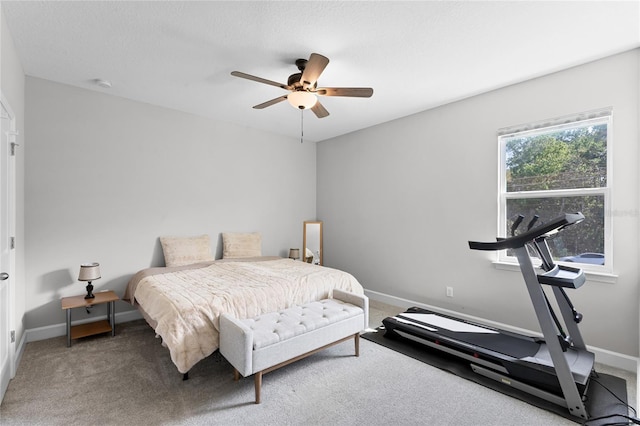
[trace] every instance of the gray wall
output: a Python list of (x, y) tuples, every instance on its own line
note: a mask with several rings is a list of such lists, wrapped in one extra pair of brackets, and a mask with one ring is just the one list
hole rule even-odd
[[(16, 124), (18, 132), (17, 142), (24, 148), (25, 118), (24, 108), (25, 102), (25, 78), (22, 66), (16, 52), (13, 39), (6, 24), (5, 17), (0, 7), (0, 38), (1, 42), (0, 51), (0, 90), (10, 105), (16, 117)], [(18, 149), (16, 157), (16, 247), (15, 253), (16, 269), (13, 273), (15, 282), (15, 287), (12, 325), (16, 332), (16, 341), (21, 342), (25, 329), (24, 317), (26, 302), (25, 279), (24, 246), (24, 223), (21, 219), (24, 215), (24, 149)]]
[[(221, 256), (220, 232), (262, 232), (263, 254), (286, 256), (289, 248), (302, 246), (302, 221), (315, 218), (316, 145), (267, 134), (234, 125), (35, 78), (26, 77), (26, 214), (26, 277), (27, 307), (26, 325), (28, 329), (65, 322), (59, 298), (84, 293), (84, 284), (76, 281), (80, 263), (91, 261), (101, 262), (102, 279), (93, 282), (97, 291), (110, 288), (122, 294), (129, 278), (141, 268), (164, 264), (158, 237), (165, 235), (183, 236), (209, 234), (212, 239), (212, 250)], [(128, 309), (126, 304), (119, 303), (118, 312)], [(87, 315), (75, 310), (78, 320)]]
[[(325, 264), (351, 271), (368, 290), (440, 307), (529, 330), (539, 330), (520, 272), (495, 269), (493, 252), (470, 252), (467, 240), (491, 240), (497, 235), (498, 153), (496, 130), (500, 128), (611, 106), (614, 112), (613, 169), (612, 212), (614, 240), (613, 264), (618, 278), (614, 285), (590, 279), (581, 289), (570, 294), (575, 304), (586, 315), (581, 327), (587, 344), (632, 356), (638, 356), (638, 264), (639, 156), (638, 147), (639, 49), (494, 91), (320, 143), (317, 148), (318, 218), (324, 221)], [(454, 287), (454, 298), (445, 298), (445, 286)]]

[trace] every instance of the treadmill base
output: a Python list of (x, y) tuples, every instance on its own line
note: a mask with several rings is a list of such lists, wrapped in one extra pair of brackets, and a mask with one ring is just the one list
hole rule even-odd
[[(584, 420), (571, 415), (567, 409), (548, 401), (476, 373), (472, 369), (469, 362), (448, 354), (432, 350), (420, 344), (404, 339), (396, 339), (384, 338), (384, 328), (379, 328), (375, 331), (363, 334), (363, 338), (438, 368), (445, 370), (486, 387), (521, 400), (581, 424)], [(626, 404), (627, 400), (626, 381), (618, 377), (600, 373), (596, 379), (592, 379), (587, 394), (586, 406), (591, 418), (609, 415), (628, 415), (628, 409), (621, 404), (617, 399), (604, 389), (602, 385), (608, 388)], [(594, 420), (589, 422), (590, 426), (609, 424), (618, 420), (624, 422), (623, 417), (614, 417), (600, 421)]]

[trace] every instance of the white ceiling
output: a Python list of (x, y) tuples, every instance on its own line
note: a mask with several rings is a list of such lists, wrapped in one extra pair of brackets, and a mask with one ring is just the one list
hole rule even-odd
[[(332, 115), (319, 120), (309, 111), (304, 112), (305, 141), (323, 140), (640, 46), (640, 6), (638, 1), (511, 1), (479, 1), (371, 2), (349, 1), (250, 2), (222, 1), (176, 2), (161, 1), (65, 2), (2, 1), (2, 7), (26, 75), (33, 76), (297, 138), (300, 138), (301, 112), (284, 102), (259, 111), (250, 107), (287, 93), (279, 88), (229, 76), (233, 69), (286, 84), (287, 76), (296, 72), (295, 58), (306, 58), (314, 51), (332, 60), (319, 79), (319, 86), (374, 87), (373, 98), (322, 97), (322, 103)], [(109, 79), (114, 87), (105, 90), (91, 83), (95, 78)]]

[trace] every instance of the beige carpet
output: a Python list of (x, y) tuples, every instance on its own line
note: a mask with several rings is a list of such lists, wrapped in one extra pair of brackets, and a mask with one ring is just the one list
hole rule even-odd
[[(168, 352), (143, 320), (118, 325), (115, 338), (106, 335), (78, 340), (68, 349), (64, 337), (27, 344), (16, 377), (12, 380), (0, 409), (1, 425), (36, 424), (79, 424), (147, 425), (170, 424), (308, 425), (397, 424), (453, 425), (576, 425), (572, 422), (445, 372), (366, 340), (361, 340), (361, 356), (353, 357), (353, 342), (346, 342), (264, 376), (262, 397), (263, 403), (255, 406), (253, 380), (249, 377), (234, 383), (231, 366), (217, 353), (192, 368), (189, 381), (184, 381), (171, 362)], [(376, 325), (392, 308), (372, 302), (371, 323)]]

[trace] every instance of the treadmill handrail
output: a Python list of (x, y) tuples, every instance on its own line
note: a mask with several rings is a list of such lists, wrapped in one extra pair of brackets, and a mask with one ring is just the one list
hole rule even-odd
[(549, 222), (518, 235), (509, 238), (501, 239), (495, 242), (485, 242), (469, 241), (469, 245), (470, 249), (475, 250), (493, 251), (498, 250), (519, 248), (538, 238), (561, 230), (566, 227), (584, 220), (582, 213), (578, 212), (576, 213), (566, 213), (557, 217)]

